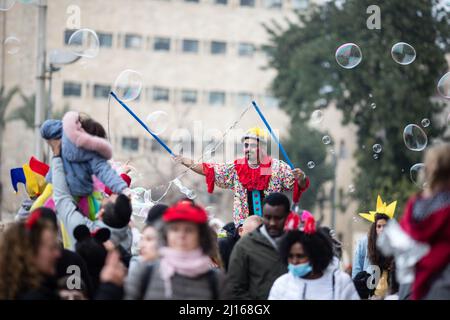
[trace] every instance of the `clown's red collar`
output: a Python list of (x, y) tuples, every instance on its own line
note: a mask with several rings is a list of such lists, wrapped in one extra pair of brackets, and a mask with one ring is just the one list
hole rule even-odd
[(248, 160), (245, 158), (238, 159), (234, 161), (235, 168), (240, 182), (244, 188), (250, 191), (257, 190), (261, 190), (261, 191), (266, 189), (270, 180), (272, 171), (271, 168), (272, 162), (272, 158), (268, 156), (265, 156), (257, 168), (251, 168), (248, 163)]

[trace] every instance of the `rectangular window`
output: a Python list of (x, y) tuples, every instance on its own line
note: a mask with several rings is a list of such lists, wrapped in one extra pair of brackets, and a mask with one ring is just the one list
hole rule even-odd
[(200, 1), (198, 0), (183, 0), (186, 2), (197, 3)]
[(182, 43), (182, 51), (188, 53), (198, 53), (199, 49), (199, 41), (195, 40), (185, 39)]
[(279, 104), (278, 99), (275, 98), (275, 97), (268, 95), (267, 95), (263, 97), (263, 99), (264, 107), (271, 108), (277, 108)]
[(211, 44), (211, 54), (216, 55), (221, 55), (226, 54), (226, 49), (227, 47), (225, 42), (216, 41), (212, 41)]
[(309, 0), (292, 0), (292, 7), (295, 9), (305, 9), (307, 8), (309, 4)]
[(95, 84), (94, 87), (94, 97), (97, 98), (108, 98), (110, 91), (111, 91), (111, 87), (107, 85), (103, 85)]
[(153, 90), (153, 101), (169, 101), (169, 89), (165, 88), (158, 87), (154, 87)]
[(161, 146), (160, 145), (156, 140), (152, 139), (145, 139), (144, 142), (145, 150), (151, 151), (153, 152), (157, 152), (162, 150)]
[(281, 8), (282, 6), (282, 0), (264, 0), (264, 4), (266, 8)]
[[(64, 33), (64, 44), (66, 44), (66, 46), (69, 42), (69, 40), (73, 33), (74, 33), (78, 30), (65, 30)], [(72, 39), (72, 45), (82, 45), (82, 37), (78, 37), (78, 35), (76, 38)]]
[(225, 105), (225, 92), (213, 91), (209, 93), (209, 104), (215, 106), (221, 106)]
[(182, 102), (184, 103), (193, 104), (197, 103), (197, 91), (193, 90), (182, 90)]
[(253, 56), (255, 50), (255, 46), (253, 44), (249, 43), (239, 43), (238, 46), (238, 55), (241, 56), (246, 56), (250, 57)]
[(139, 49), (142, 47), (143, 39), (142, 41), (142, 36), (133, 34), (126, 34), (125, 37), (125, 48), (132, 49)]
[(240, 0), (240, 6), (253, 7), (255, 6), (255, 0)]
[(167, 38), (158, 37), (154, 39), (154, 42), (153, 47), (154, 51), (170, 51), (170, 40), (171, 39)]
[(223, 5), (227, 5), (228, 1), (229, 0), (215, 0), (214, 3), (216, 4)]
[(80, 83), (70, 82), (64, 82), (63, 85), (63, 96), (73, 96), (80, 97), (81, 95), (81, 85)]
[(237, 103), (238, 107), (241, 107), (246, 106), (249, 104), (251, 104), (252, 99), (252, 95), (251, 93), (241, 92), (242, 93), (238, 93), (237, 98)]
[(110, 33), (105, 33), (97, 32), (98, 40), (99, 38), (99, 43), (100, 47), (112, 48), (112, 34)]
[(134, 137), (122, 137), (122, 143), (121, 141), (122, 149), (125, 151), (138, 151), (139, 149), (139, 139)]

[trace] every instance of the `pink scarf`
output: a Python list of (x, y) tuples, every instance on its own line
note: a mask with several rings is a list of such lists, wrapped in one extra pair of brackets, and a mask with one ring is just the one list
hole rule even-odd
[(211, 259), (203, 253), (201, 249), (186, 252), (177, 250), (167, 247), (160, 248), (161, 259), (160, 266), (161, 277), (165, 285), (165, 294), (168, 299), (172, 296), (171, 277), (176, 273), (190, 278), (194, 278), (206, 273), (211, 267)]

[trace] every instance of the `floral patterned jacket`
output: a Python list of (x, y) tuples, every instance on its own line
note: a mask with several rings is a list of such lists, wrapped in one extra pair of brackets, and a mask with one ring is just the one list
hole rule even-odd
[[(233, 163), (222, 164), (210, 163), (204, 163), (203, 168), (206, 178), (206, 182), (208, 186), (208, 192), (212, 193), (215, 185), (221, 188), (230, 189), (234, 192), (233, 213), (233, 218), (235, 225), (242, 224), (245, 219), (249, 216), (249, 207), (247, 197), (247, 190), (242, 183), (242, 179), (252, 179), (252, 177), (243, 177), (243, 174), (238, 174), (237, 165), (238, 160)], [(261, 182), (255, 189), (260, 190), (264, 189), (264, 197), (274, 192), (282, 192), (294, 189), (295, 182), (295, 178), (290, 167), (286, 163), (281, 160), (275, 159), (270, 159), (270, 177), (265, 178), (266, 183), (261, 189)], [(309, 184), (309, 179), (307, 177), (306, 186), (299, 190), (300, 194), (308, 188)], [(252, 172), (252, 169), (247, 170)]]

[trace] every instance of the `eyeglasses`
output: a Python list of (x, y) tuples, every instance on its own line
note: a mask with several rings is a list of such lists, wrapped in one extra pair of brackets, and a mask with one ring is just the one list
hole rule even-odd
[(247, 148), (251, 147), (252, 148), (257, 148), (258, 146), (258, 144), (256, 143), (244, 143), (244, 147)]

